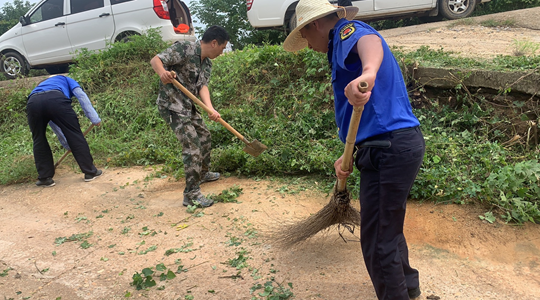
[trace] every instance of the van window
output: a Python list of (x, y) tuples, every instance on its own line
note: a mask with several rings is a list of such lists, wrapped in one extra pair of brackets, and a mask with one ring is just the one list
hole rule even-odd
[(104, 7), (104, 0), (70, 0), (71, 10), (71, 14), (74, 14), (90, 10)]
[(29, 18), (31, 23), (35, 23), (52, 19), (57, 18), (63, 16), (64, 6), (63, 7), (64, 1), (62, 0), (50, 0), (45, 2), (35, 11), (32, 14)]
[(132, 0), (111, 0), (111, 4), (113, 5), (126, 2), (130, 1), (134, 1)]

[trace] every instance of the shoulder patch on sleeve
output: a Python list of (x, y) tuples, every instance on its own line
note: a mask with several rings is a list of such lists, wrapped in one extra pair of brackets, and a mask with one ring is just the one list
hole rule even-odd
[(340, 32), (340, 36), (341, 40), (345, 40), (351, 36), (355, 31), (356, 29), (353, 23), (349, 23), (349, 24), (343, 27)]

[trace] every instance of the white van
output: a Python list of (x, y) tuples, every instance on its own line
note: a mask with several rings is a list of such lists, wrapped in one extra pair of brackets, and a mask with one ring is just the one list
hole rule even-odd
[(20, 18), (20, 22), (0, 37), (0, 51), (2, 55), (0, 70), (7, 78), (11, 79), (21, 75), (26, 75), (31, 68), (43, 68), (52, 73), (67, 71), (68, 63), (72, 62), (75, 53), (78, 49), (85, 48), (92, 50), (106, 49), (107, 44), (127, 39), (130, 35), (139, 34), (150, 28), (160, 28), (163, 39), (167, 41), (186, 40), (194, 41), (196, 39), (189, 10), (185, 3), (179, 0), (41, 0)]
[[(351, 0), (352, 5), (358, 7), (359, 11), (355, 19), (363, 21), (369, 21), (394, 18), (399, 18), (415, 16), (440, 16), (449, 19), (456, 19), (468, 17), (472, 14), (477, 4), (491, 1), (489, 0)], [(295, 10), (298, 0), (247, 0), (247, 15), (250, 23), (253, 27), (258, 29), (279, 28), (285, 27), (288, 31), (292, 31), (296, 26), (296, 19)], [(328, 1), (333, 4), (338, 4), (336, 0)]]

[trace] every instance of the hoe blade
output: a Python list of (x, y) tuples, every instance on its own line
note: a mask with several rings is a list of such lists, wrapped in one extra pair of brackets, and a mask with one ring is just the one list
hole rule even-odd
[(257, 157), (263, 152), (267, 149), (267, 146), (256, 140), (254, 140), (254, 141), (246, 145), (243, 149), (243, 151), (249, 154), (254, 157)]

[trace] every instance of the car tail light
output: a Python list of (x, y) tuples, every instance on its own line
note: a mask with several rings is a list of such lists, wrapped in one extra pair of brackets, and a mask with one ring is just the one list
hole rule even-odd
[(247, 10), (248, 12), (251, 8), (254, 0), (247, 0)]
[(153, 9), (157, 16), (162, 19), (170, 19), (170, 16), (168, 10), (167, 4), (165, 0), (153, 0)]

